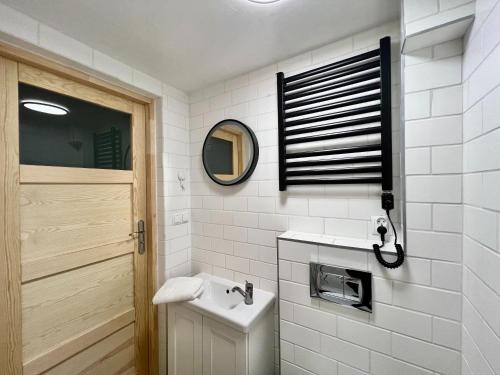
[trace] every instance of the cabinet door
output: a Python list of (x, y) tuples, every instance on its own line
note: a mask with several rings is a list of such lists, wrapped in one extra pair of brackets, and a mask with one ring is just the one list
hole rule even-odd
[(190, 310), (174, 305), (169, 305), (168, 312), (168, 375), (202, 375), (202, 316)]
[(203, 320), (203, 375), (247, 375), (247, 336), (244, 334), (215, 321), (204, 317)]

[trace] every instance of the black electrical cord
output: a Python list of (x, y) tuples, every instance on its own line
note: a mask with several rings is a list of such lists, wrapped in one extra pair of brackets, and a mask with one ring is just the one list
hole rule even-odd
[[(397, 255), (397, 259), (393, 262), (388, 262), (383, 258), (381, 253), (380, 248), (384, 246), (384, 240), (382, 239), (382, 245), (373, 244), (373, 248), (375, 255), (377, 259), (381, 264), (387, 268), (394, 269), (399, 267), (403, 264), (405, 255), (403, 249), (401, 245), (397, 243), (397, 234), (388, 209), (386, 209), (386, 213), (389, 221), (393, 230), (395, 238), (394, 245), (396, 249)], [(382, 234), (381, 238), (383, 238)]]

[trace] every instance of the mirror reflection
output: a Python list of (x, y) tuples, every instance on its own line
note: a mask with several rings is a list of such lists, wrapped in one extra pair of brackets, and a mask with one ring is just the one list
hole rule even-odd
[(255, 168), (258, 158), (258, 146), (256, 138), (252, 130), (242, 123), (236, 120), (224, 120), (214, 126), (208, 134), (203, 147), (203, 163), (206, 171), (210, 178), (221, 185), (232, 185), (243, 182), (250, 176)]

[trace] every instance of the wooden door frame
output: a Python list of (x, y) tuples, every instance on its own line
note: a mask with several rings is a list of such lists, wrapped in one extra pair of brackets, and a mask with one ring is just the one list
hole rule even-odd
[[(84, 72), (31, 52), (0, 42), (0, 57), (19, 63), (23, 63), (125, 99), (144, 105), (146, 110), (146, 209), (147, 213), (146, 218), (148, 263), (147, 297), (150, 302), (157, 288), (157, 213), (156, 190), (156, 102), (154, 96), (150, 97), (108, 82)], [(0, 165), (0, 171), (10, 174), (10, 181), (2, 181), (5, 186), (0, 186), (0, 199), (12, 204), (11, 210), (12, 220), (7, 220), (7, 215), (0, 219), (0, 237), (10, 234), (4, 241), (0, 240), (0, 262), (8, 262), (0, 265), (0, 297), (6, 298), (9, 303), (3, 306), (14, 304), (14, 315), (8, 309), (0, 308), (0, 327), (7, 338), (0, 340), (0, 373), (8, 373), (14, 375), (22, 375), (21, 298), (20, 251), (20, 241), (13, 238), (12, 233), (19, 233), (19, 200), (19, 169), (7, 164), (9, 160), (4, 160), (4, 164)], [(149, 374), (158, 375), (158, 311), (156, 306), (149, 302), (148, 308), (149, 358)], [(9, 134), (3, 139), (0, 133), (0, 146), (4, 148), (5, 153), (0, 155), (0, 162), (5, 158), (13, 157), (18, 160), (19, 155), (13, 155), (7, 146), (10, 142), (17, 141), (8, 138)], [(7, 245), (18, 250), (15, 255), (10, 254), (5, 250)], [(12, 277), (19, 280), (12, 283)], [(0, 79), (4, 72), (0, 71)], [(0, 88), (0, 98), (2, 93), (2, 88)], [(0, 62), (0, 69), (4, 68)], [(11, 116), (15, 116), (17, 109)], [(7, 117), (7, 122), (12, 120)]]

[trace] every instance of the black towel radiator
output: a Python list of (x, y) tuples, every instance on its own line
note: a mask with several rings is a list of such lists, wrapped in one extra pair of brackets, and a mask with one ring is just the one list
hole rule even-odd
[[(278, 123), (279, 151), (279, 190), (284, 191), (291, 185), (330, 184), (381, 184), (383, 192), (392, 190), (391, 89), (391, 70), (390, 37), (384, 37), (380, 42), (380, 48), (298, 74), (286, 77), (281, 72), (277, 74)], [(380, 134), (380, 140), (337, 147), (306, 148), (314, 142), (341, 140), (353, 142), (361, 136)], [(288, 149), (293, 145), (305, 146), (306, 150), (293, 151)]]

